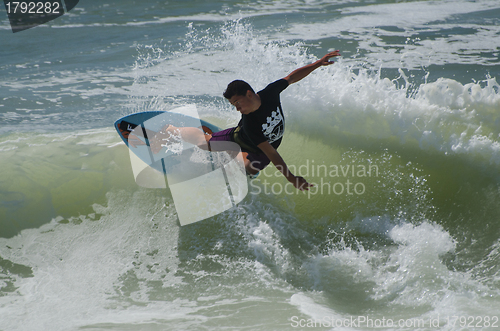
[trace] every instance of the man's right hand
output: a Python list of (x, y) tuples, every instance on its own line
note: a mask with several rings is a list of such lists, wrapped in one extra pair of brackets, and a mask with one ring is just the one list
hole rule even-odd
[(292, 176), (294, 177), (288, 180), (293, 184), (295, 188), (301, 190), (301, 191), (308, 190), (309, 190), (309, 187), (315, 186), (312, 184), (307, 182), (307, 180), (302, 177), (298, 176)]

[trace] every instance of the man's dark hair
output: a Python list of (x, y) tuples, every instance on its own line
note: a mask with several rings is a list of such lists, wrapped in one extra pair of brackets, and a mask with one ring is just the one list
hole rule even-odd
[(230, 99), (235, 95), (240, 96), (245, 96), (248, 90), (249, 90), (253, 93), (255, 93), (251, 86), (246, 82), (241, 80), (235, 80), (228, 84), (226, 91), (223, 94), (224, 97), (229, 100)]

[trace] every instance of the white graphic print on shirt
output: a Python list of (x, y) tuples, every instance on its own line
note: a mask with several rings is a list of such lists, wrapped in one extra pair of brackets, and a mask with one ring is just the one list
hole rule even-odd
[(262, 125), (263, 132), (270, 144), (276, 141), (282, 137), (284, 132), (284, 124), (283, 117), (280, 111), (274, 111), (270, 114), (273, 116), (267, 118), (267, 124)]

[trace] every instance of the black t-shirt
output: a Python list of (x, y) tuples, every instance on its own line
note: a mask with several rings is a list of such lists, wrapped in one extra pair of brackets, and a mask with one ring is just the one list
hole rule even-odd
[[(280, 102), (280, 93), (290, 85), (286, 79), (280, 79), (270, 84), (256, 94), (260, 95), (261, 102), (261, 106), (255, 111), (249, 114), (243, 114), (238, 126), (240, 128), (239, 137), (244, 143), (258, 152), (263, 153), (257, 146), (261, 143), (267, 141), (276, 149), (280, 145), (284, 131), (284, 117)], [(245, 151), (244, 145), (242, 148)]]

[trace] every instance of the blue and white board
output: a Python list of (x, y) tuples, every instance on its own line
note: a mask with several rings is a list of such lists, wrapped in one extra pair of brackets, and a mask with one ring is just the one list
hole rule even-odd
[(155, 136), (161, 129), (170, 124), (176, 127), (199, 127), (206, 133), (221, 131), (217, 126), (197, 118), (197, 114), (195, 105), (190, 105), (170, 111), (150, 111), (131, 114), (121, 118), (115, 122), (115, 128), (130, 151), (132, 169), (137, 183), (141, 186), (151, 188), (164, 188), (169, 187), (181, 225), (193, 223), (216, 215), (234, 206), (244, 198), (248, 192), (247, 181), (245, 174), (244, 163), (238, 145), (232, 142), (218, 142), (210, 145), (214, 150), (222, 152), (208, 152), (186, 142), (173, 142), (169, 140), (161, 149), (153, 152), (150, 146), (150, 141), (155, 146)]
[[(151, 167), (165, 174), (168, 172), (170, 164), (174, 159), (167, 157), (173, 153), (165, 147), (158, 153), (152, 153), (149, 141), (165, 126), (170, 124), (176, 127), (198, 127), (208, 134), (222, 130), (220, 128), (210, 123), (200, 119), (177, 112), (175, 111), (148, 111), (130, 114), (119, 119), (114, 124), (115, 128), (121, 138), (130, 150), (141, 160)], [(189, 108), (183, 107), (182, 111), (189, 110)]]

